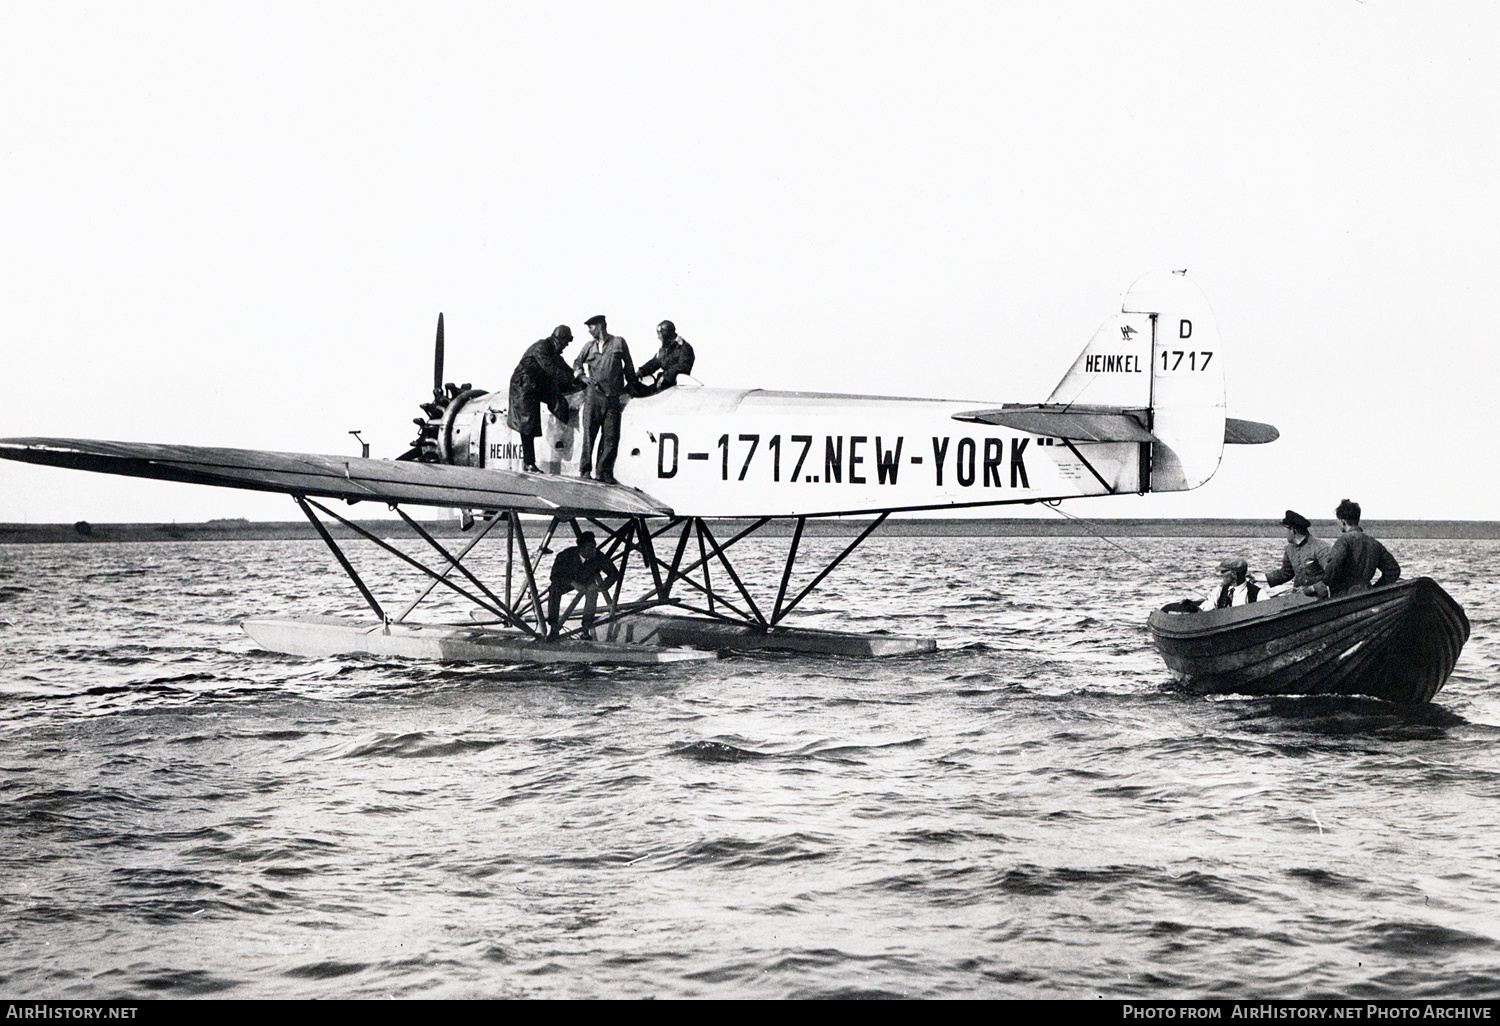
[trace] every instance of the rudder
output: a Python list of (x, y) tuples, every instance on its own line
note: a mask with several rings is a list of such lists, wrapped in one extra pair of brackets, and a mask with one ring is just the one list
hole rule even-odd
[(1152, 325), (1149, 428), (1158, 440), (1152, 447), (1148, 491), (1178, 491), (1196, 488), (1210, 480), (1220, 464), (1225, 436), (1225, 402), (1224, 355), (1211, 309), (1202, 291), (1181, 272), (1155, 271), (1142, 276), (1131, 287), (1121, 307), (1125, 312), (1148, 316)]
[(1158, 271), (1141, 276), (1126, 293), (1121, 312), (1107, 319), (1047, 400), (1048, 404), (1118, 409), (1135, 415), (1156, 439), (1142, 446), (1140, 473), (1135, 485), (1141, 491), (1180, 491), (1198, 487), (1210, 479), (1219, 465), (1225, 438), (1225, 398), (1222, 351), (1214, 318), (1203, 293), (1182, 272)]

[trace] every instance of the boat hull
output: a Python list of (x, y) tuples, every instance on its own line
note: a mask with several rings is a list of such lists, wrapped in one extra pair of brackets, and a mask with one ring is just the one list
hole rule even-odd
[(1404, 704), (1428, 703), (1445, 683), (1471, 630), (1462, 608), (1431, 578), (1419, 578), (1335, 599), (1315, 599), (1295, 593), (1244, 606), (1193, 613), (1153, 612), (1148, 622), (1153, 641), (1176, 679), (1195, 693), (1285, 694), (1362, 694)]

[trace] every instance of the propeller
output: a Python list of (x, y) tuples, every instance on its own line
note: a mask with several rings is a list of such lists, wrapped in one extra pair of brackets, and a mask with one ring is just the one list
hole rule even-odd
[(473, 386), (469, 383), (459, 385), (443, 381), (445, 356), (444, 333), (444, 315), (440, 312), (438, 317), (435, 344), (432, 401), (418, 404), (425, 416), (412, 419), (419, 430), (418, 436), (410, 443), (410, 448), (397, 460), (430, 463), (445, 460), (442, 440), (439, 436), (445, 431), (450, 417), (456, 410), (454, 403), (467, 401)]
[(436, 334), (433, 386), (435, 392), (441, 392), (443, 385), (444, 355), (444, 324), (443, 315), (440, 311), (438, 319)]

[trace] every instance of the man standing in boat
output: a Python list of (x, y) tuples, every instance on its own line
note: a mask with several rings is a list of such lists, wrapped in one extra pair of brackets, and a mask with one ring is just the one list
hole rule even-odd
[(1399, 564), (1382, 543), (1364, 533), (1360, 526), (1361, 508), (1358, 503), (1344, 498), (1335, 511), (1341, 527), (1341, 534), (1333, 543), (1324, 565), (1324, 582), (1330, 595), (1334, 598), (1371, 589), (1371, 580), (1378, 570), (1380, 577), (1373, 582), (1375, 587), (1396, 582), (1400, 576)]
[(1287, 527), (1287, 539), (1281, 567), (1266, 573), (1266, 586), (1273, 588), (1291, 581), (1296, 589), (1307, 589), (1323, 582), (1325, 574), (1324, 569), (1331, 547), (1328, 543), (1310, 535), (1310, 521), (1295, 511), (1286, 510), (1281, 525)]

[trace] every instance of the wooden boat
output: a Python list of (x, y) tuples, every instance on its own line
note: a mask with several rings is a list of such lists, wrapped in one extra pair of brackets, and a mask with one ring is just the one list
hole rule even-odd
[(1291, 694), (1363, 694), (1399, 703), (1428, 703), (1448, 678), (1471, 629), (1462, 608), (1433, 580), (1423, 577), (1333, 599), (1317, 599), (1293, 593), (1238, 607), (1198, 612), (1170, 612), (1170, 606), (1152, 613), (1147, 623), (1154, 642), (1175, 677), (1194, 693)]

